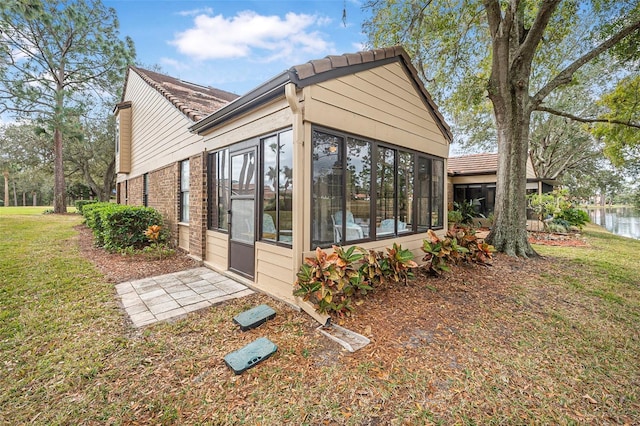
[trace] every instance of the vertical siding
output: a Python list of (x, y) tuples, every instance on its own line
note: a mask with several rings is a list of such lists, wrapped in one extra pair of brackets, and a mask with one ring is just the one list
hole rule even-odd
[(131, 170), (131, 136), (132, 138), (131, 129), (131, 108), (127, 107), (119, 110), (118, 115), (120, 123), (119, 126), (119, 152), (116, 161), (117, 159), (116, 169), (118, 173), (129, 173)]

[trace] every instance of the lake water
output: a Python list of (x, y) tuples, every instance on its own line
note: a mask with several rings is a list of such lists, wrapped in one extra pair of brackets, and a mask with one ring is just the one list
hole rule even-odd
[(640, 210), (629, 207), (602, 207), (588, 210), (592, 223), (599, 225), (611, 232), (615, 234), (636, 239), (640, 239)]

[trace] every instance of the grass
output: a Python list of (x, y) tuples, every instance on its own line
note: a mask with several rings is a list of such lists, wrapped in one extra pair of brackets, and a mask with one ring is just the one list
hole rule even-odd
[[(118, 305), (114, 289), (76, 249), (74, 227), (81, 221), (76, 215), (44, 215), (32, 208), (0, 208), (0, 369), (0, 424), (283, 424), (392, 424), (635, 424), (640, 418), (640, 272), (637, 259), (640, 241), (616, 237), (595, 227), (587, 227), (588, 248), (536, 247), (546, 260), (522, 265), (544, 265), (539, 274), (514, 274), (512, 287), (489, 299), (491, 304), (462, 316), (450, 333), (426, 346), (404, 350), (390, 359), (384, 352), (389, 342), (378, 342), (352, 355), (339, 353), (313, 332), (314, 323), (308, 317), (262, 296), (254, 296), (192, 314), (183, 320), (132, 330)], [(221, 362), (224, 355), (264, 334), (279, 346), (273, 358), (237, 377)], [(276, 306), (278, 316), (258, 329), (240, 334), (229, 318), (259, 302)], [(423, 290), (444, 305), (449, 302), (445, 279)], [(469, 277), (469, 292), (474, 292), (473, 277)], [(451, 306), (465, 312), (466, 306)], [(424, 317), (436, 314), (426, 309)]]

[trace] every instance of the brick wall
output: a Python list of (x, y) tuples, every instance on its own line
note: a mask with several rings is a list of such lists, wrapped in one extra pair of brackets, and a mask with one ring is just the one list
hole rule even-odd
[(143, 176), (137, 176), (139, 177), (132, 178), (128, 180), (128, 205), (141, 206), (143, 205)]
[[(178, 245), (178, 211), (179, 189), (178, 185), (179, 177), (179, 163), (174, 163), (168, 166), (149, 173), (149, 185), (148, 206), (156, 209), (163, 215), (165, 224), (170, 233), (170, 244), (175, 247)], [(140, 177), (140, 189), (139, 193), (140, 199), (140, 203), (142, 206), (142, 177)], [(133, 195), (130, 191), (130, 196)]]
[(191, 255), (200, 259), (205, 259), (206, 220), (207, 218), (207, 190), (206, 185), (207, 181), (206, 177), (207, 169), (205, 153), (190, 158), (190, 192), (189, 196), (190, 206), (189, 213), (190, 217), (189, 240), (189, 251)]

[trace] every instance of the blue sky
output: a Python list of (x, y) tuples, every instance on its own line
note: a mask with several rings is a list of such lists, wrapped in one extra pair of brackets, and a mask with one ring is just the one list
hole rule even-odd
[[(256, 1), (144, 0), (103, 0), (105, 6), (115, 8), (119, 19), (121, 36), (130, 36), (135, 42), (138, 64), (148, 67), (158, 64), (164, 73), (187, 81), (210, 86), (240, 94), (244, 94), (284, 70), (292, 66), (333, 54), (341, 54), (363, 50), (367, 38), (362, 32), (362, 23), (366, 16), (362, 9), (363, 0), (330, 0), (318, 1), (308, 0), (286, 1), (260, 0)], [(346, 27), (341, 16), (346, 5)]]

